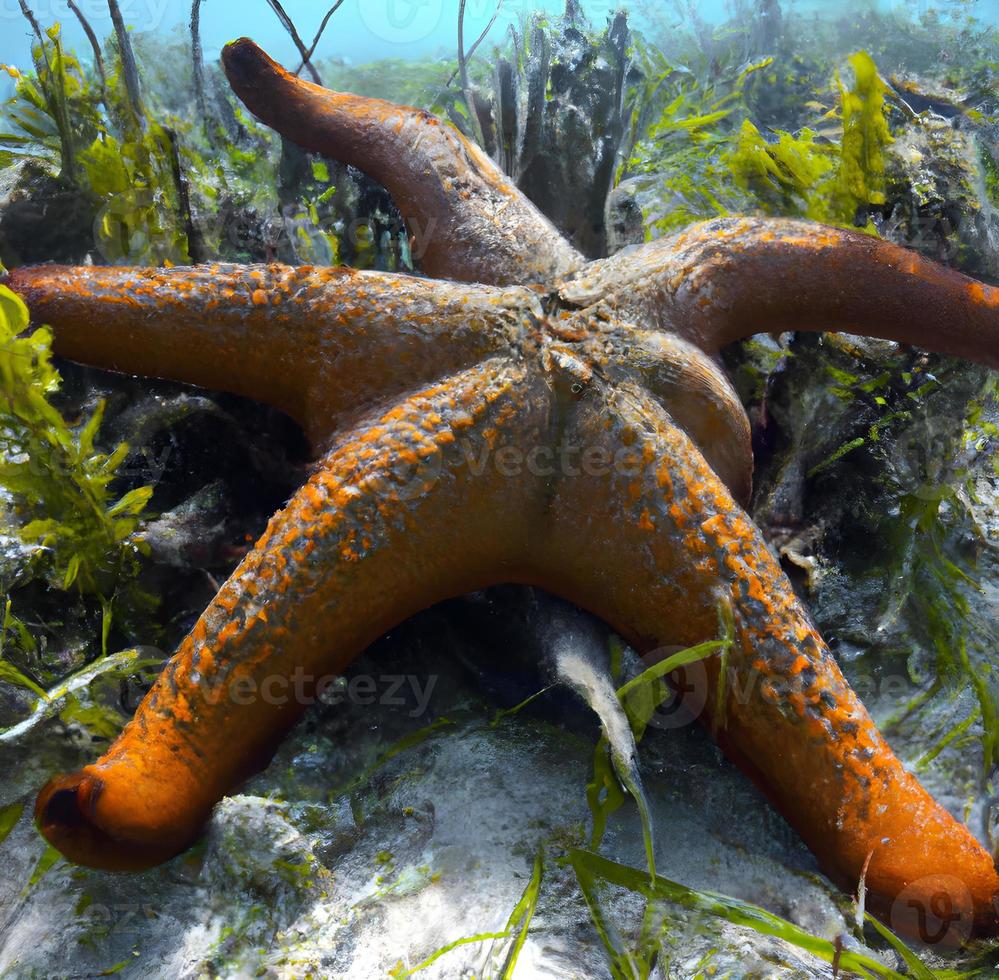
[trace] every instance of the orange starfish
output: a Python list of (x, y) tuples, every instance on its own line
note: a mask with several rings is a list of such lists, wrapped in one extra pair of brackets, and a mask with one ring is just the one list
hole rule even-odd
[[(228, 45), (223, 60), (233, 88), (255, 114), (298, 144), (359, 166), (386, 185), (407, 220), (432, 279), (339, 269), (215, 265), (164, 270), (45, 267), (12, 271), (8, 282), (55, 331), (58, 354), (121, 371), (176, 379), (251, 396), (281, 408), (303, 424), (319, 459), (316, 469), (213, 600), (109, 751), (82, 771), (54, 778), (40, 793), (35, 814), (44, 835), (73, 861), (114, 870), (147, 867), (183, 851), (199, 836), (216, 802), (264, 764), (303, 706), (264, 696), (268, 680), (330, 675), (398, 621), (444, 598), (499, 582), (531, 583), (558, 593), (603, 618), (639, 649), (699, 642), (716, 634), (718, 604), (731, 608), (735, 640), (724, 697), (704, 710), (724, 749), (762, 786), (838, 883), (853, 890), (865, 869), (868, 907), (885, 914), (904, 897), (900, 926), (911, 931), (943, 895), (980, 932), (997, 930), (999, 875), (984, 847), (906, 772), (849, 686), (742, 504), (749, 495), (752, 467), (748, 418), (714, 356), (723, 345), (758, 331), (847, 329), (999, 365), (999, 291), (866, 235), (795, 221), (725, 218), (588, 265), (478, 148), (425, 112), (319, 88), (286, 73), (249, 40)], [(707, 662), (714, 683), (722, 665)]]

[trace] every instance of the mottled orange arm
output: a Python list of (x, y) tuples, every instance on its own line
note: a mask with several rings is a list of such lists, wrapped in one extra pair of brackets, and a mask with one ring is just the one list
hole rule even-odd
[(553, 498), (550, 536), (536, 535), (537, 559), (543, 583), (606, 619), (645, 650), (668, 644), (693, 644), (719, 635), (719, 603), (728, 604), (734, 614), (736, 642), (730, 653), (721, 714), (714, 713), (718, 660), (708, 661), (709, 682), (703, 713), (725, 750), (756, 779), (816, 855), (826, 872), (844, 888), (855, 891), (868, 856), (867, 907), (889, 917), (895, 926), (916, 934), (918, 907), (929, 908), (945, 876), (961, 882), (950, 900), (982, 931), (996, 930), (999, 880), (991, 857), (971, 833), (931, 798), (894, 755), (845, 679), (754, 524), (738, 507), (697, 450), (649, 395), (637, 387), (609, 391), (595, 385), (578, 403), (575, 419), (566, 426), (567, 437), (589, 445), (630, 446), (635, 457), (606, 476), (562, 480)]
[(999, 367), (999, 288), (982, 283), (900, 247), (868, 235), (803, 221), (753, 218), (724, 218), (695, 225), (677, 234), (592, 264), (560, 287), (565, 301), (584, 306), (615, 296), (621, 315), (679, 333), (710, 353), (753, 333), (787, 330), (815, 331), (840, 330), (897, 341)]
[(584, 260), (538, 210), (474, 143), (427, 112), (380, 100), (327, 90), (288, 73), (246, 37), (226, 45), (221, 57), (233, 91), (261, 121), (300, 146), (358, 167), (385, 186), (407, 222), (421, 266), (429, 275), (463, 281), (499, 284), (539, 282), (566, 274), (581, 266)]
[(53, 326), (55, 353), (95, 366), (147, 376), (178, 380), (244, 395), (277, 406), (301, 423), (315, 448), (322, 449), (333, 434), (382, 399), (406, 392), (517, 345), (540, 307), (527, 289), (482, 287), (343, 268), (207, 265), (190, 268), (154, 269), (43, 266), (13, 270), (5, 283), (24, 298), (35, 322)]
[(570, 315), (564, 314), (557, 322), (558, 328), (567, 339), (577, 342), (562, 348), (566, 357), (584, 357), (592, 373), (613, 384), (636, 380), (646, 388), (694, 442), (718, 476), (740, 504), (748, 503), (752, 490), (753, 462), (750, 422), (737, 393), (725, 374), (701, 349), (677, 336), (654, 330), (640, 328), (616, 319), (612, 311), (597, 308)]
[(216, 801), (267, 762), (277, 742), (301, 714), (321, 678), (337, 674), (371, 641), (425, 605), (515, 574), (532, 521), (539, 517), (537, 486), (520, 476), (511, 478), (492, 465), (479, 471), (472, 463), (485, 457), (498, 440), (515, 444), (536, 440), (547, 424), (547, 390), (527, 381), (522, 367), (493, 360), (415, 396), (346, 435), (289, 505), (273, 518), (261, 539), (220, 591), (157, 680), (130, 723), (105, 755), (79, 772), (54, 778), (39, 795), (35, 812), (42, 832), (71, 860), (96, 867), (130, 869), (151, 866), (186, 848), (198, 836)]

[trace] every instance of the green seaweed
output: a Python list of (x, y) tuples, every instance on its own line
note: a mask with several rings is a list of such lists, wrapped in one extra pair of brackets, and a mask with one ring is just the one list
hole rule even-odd
[(0, 147), (13, 156), (35, 159), (58, 171), (59, 180), (82, 191), (91, 201), (96, 214), (94, 244), (108, 262), (142, 264), (182, 263), (192, 260), (189, 220), (183, 202), (184, 184), (193, 172), (199, 176), (197, 186), (204, 196), (217, 194), (201, 176), (209, 170), (189, 146), (183, 153), (187, 173), (179, 173), (178, 163), (181, 153), (173, 130), (146, 115), (142, 107), (133, 105), (118, 61), (102, 85), (86, 74), (77, 59), (64, 51), (58, 23), (43, 33), (32, 50), (34, 70), (30, 75), (6, 65), (5, 69), (15, 80), (15, 93), (3, 108)]
[(837, 73), (837, 81), (841, 100), (843, 132), (834, 198), (841, 222), (867, 226), (865, 230), (874, 231), (866, 211), (871, 207), (885, 204), (885, 148), (892, 140), (886, 117), (886, 86), (880, 77), (875, 63), (867, 52), (861, 51), (848, 58), (854, 77), (852, 87), (846, 87)]
[(31, 51), (36, 73), (31, 77), (10, 66), (3, 67), (15, 81), (15, 93), (4, 108), (8, 130), (0, 133), (0, 144), (13, 156), (31, 156), (59, 166), (63, 179), (75, 185), (79, 177), (77, 157), (81, 144), (95, 135), (100, 125), (100, 114), (94, 93), (77, 58), (63, 49), (59, 27), (55, 25), (39, 36)]
[(552, 689), (557, 685), (551, 684), (532, 694), (511, 708), (499, 710), (494, 716), (491, 722), (491, 727), (496, 727), (507, 718), (515, 715)]
[(17, 737), (57, 713), (65, 723), (81, 723), (91, 718), (104, 732), (116, 735), (127, 719), (114, 707), (104, 707), (99, 715), (94, 715), (95, 708), (87, 693), (93, 681), (103, 678), (117, 687), (128, 678), (158, 668), (162, 665), (163, 657), (160, 653), (151, 654), (141, 649), (129, 649), (106, 655), (61, 680), (46, 691), (42, 691), (28, 715), (12, 728), (0, 728), (0, 742)]
[(43, 699), (47, 699), (48, 695), (40, 685), (15, 665), (6, 659), (4, 655), (9, 636), (13, 637), (21, 651), (34, 652), (36, 644), (25, 624), (12, 614), (12, 599), (6, 598), (2, 624), (0, 628), (0, 681), (31, 691)]
[[(680, 651), (658, 662), (624, 684), (616, 691), (637, 742), (641, 740), (654, 713), (672, 693), (665, 678), (676, 670), (716, 655), (724, 655), (732, 643), (731, 635), (727, 634), (720, 639), (708, 641)], [(629, 787), (622, 783), (623, 767), (615, 761), (610, 744), (605, 735), (601, 735), (594, 750), (593, 775), (585, 790), (592, 820), (591, 847), (598, 848), (605, 834), (608, 818), (621, 807), (627, 798)], [(648, 815), (642, 812), (643, 831), (650, 868), (654, 874), (654, 860), (651, 856), (651, 837), (648, 825)], [(641, 794), (631, 791), (632, 797), (640, 804)]]
[[(600, 905), (598, 889), (601, 884), (612, 885), (643, 896), (648, 902), (664, 902), (703, 915), (713, 916), (762, 934), (776, 937), (828, 963), (837, 963), (840, 970), (850, 970), (859, 976), (884, 980), (902, 980), (902, 975), (873, 957), (843, 947), (833, 942), (814, 935), (786, 920), (755, 905), (714, 892), (696, 890), (660, 876), (651, 881), (646, 872), (620, 864), (590, 851), (576, 849), (567, 854), (567, 862), (574, 871), (610, 960), (612, 975), (623, 980), (644, 980), (650, 975), (658, 950), (658, 942), (640, 942), (637, 949), (626, 947), (616, 935)], [(647, 930), (644, 939), (651, 938)]]
[(536, 856), (529, 881), (520, 899), (509, 917), (506, 927), (506, 932), (515, 937), (514, 941), (506, 955), (500, 975), (500, 980), (512, 980), (517, 962), (527, 938), (532, 919), (537, 907), (544, 870), (544, 852), (540, 849)]
[(0, 808), (0, 843), (2, 843), (10, 834), (19, 821), (24, 809), (24, 803), (16, 803)]
[(46, 844), (45, 848), (34, 867), (28, 881), (21, 893), (25, 895), (58, 863), (64, 859), (62, 854), (50, 844)]
[(843, 227), (860, 226), (874, 234), (868, 211), (885, 203), (885, 149), (892, 139), (887, 122), (886, 88), (871, 57), (862, 50), (847, 59), (853, 74), (852, 85), (846, 86), (837, 72), (836, 80), (839, 109), (827, 110), (818, 124), (836, 123), (840, 132), (832, 138), (806, 126), (795, 133), (779, 130), (764, 133), (750, 116), (746, 100), (746, 85), (757, 73), (766, 76), (775, 59), (765, 58), (722, 80), (704, 83), (663, 63), (657, 72), (645, 67), (655, 83), (645, 82), (644, 100), (653, 100), (672, 85), (679, 90), (644, 132), (618, 176), (638, 178), (644, 188), (655, 189), (660, 204), (645, 218), (648, 229), (661, 235), (696, 220), (750, 210), (781, 216), (800, 216)]
[[(95, 445), (103, 414), (102, 403), (76, 426), (70, 426), (49, 400), (59, 387), (59, 377), (51, 361), (51, 332), (42, 326), (28, 333), (29, 313), (21, 298), (0, 285), (0, 485), (13, 500), (8, 518), (30, 551), (30, 576), (44, 579), (53, 589), (72, 590), (98, 598), (103, 609), (102, 650), (104, 654), (116, 596), (133, 584), (145, 548), (137, 536), (143, 511), (151, 496), (152, 487), (136, 488), (116, 498), (112, 491), (113, 481), (129, 450), (123, 442), (110, 453), (99, 452)], [(4, 639), (14, 633), (26, 644), (28, 640), (7, 607), (5, 612)], [(130, 600), (139, 603), (142, 595), (132, 588)]]

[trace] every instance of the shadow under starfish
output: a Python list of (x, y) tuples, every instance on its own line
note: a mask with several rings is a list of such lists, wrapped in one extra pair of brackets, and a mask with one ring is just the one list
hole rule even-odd
[[(864, 873), (868, 906), (911, 934), (941, 895), (978, 934), (999, 928), (999, 879), (989, 853), (901, 765), (846, 682), (753, 522), (741, 508), (751, 490), (752, 462), (747, 415), (713, 357), (723, 345), (758, 331), (847, 329), (999, 366), (999, 291), (880, 240), (805, 222), (743, 218), (712, 221), (588, 265), (478, 148), (425, 112), (322, 89), (288, 74), (245, 38), (228, 45), (222, 56), (233, 88), (257, 117), (302, 146), (356, 165), (386, 185), (405, 217), (428, 278), (339, 269), (217, 265), (163, 270), (45, 267), (13, 270), (7, 283), (28, 301), (35, 320), (52, 324), (58, 354), (115, 370), (171, 378), (246, 395), (282, 408), (303, 425), (319, 459), (314, 472), (218, 593), (107, 754), (79, 772), (54, 778), (40, 793), (35, 811), (42, 833), (69, 858), (96, 867), (137, 870), (168, 859), (198, 838), (216, 802), (264, 764), (303, 706), (244, 697), (269, 678), (335, 673), (394, 623), (444, 598), (503, 581), (536, 584), (596, 613), (642, 651), (717, 636), (719, 608), (730, 610), (735, 635), (721, 700), (710, 698), (703, 714), (723, 747), (764, 789), (839, 885), (853, 890)], [(713, 659), (706, 666), (714, 686), (724, 665)]]

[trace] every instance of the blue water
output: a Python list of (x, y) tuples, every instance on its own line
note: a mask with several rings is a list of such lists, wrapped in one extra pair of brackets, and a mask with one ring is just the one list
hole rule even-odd
[[(338, 56), (360, 62), (390, 57), (419, 57), (438, 52), (455, 51), (458, 0), (347, 0), (334, 16), (317, 52), (317, 57)], [(293, 57), (294, 47), (265, 0), (207, 0), (202, 6), (202, 34), (206, 59), (217, 58), (223, 44), (235, 37), (247, 34), (280, 57)], [(135, 30), (167, 34), (186, 27), (190, 14), (190, 0), (119, 0), (126, 22)], [(0, 62), (26, 66), (30, 58), (29, 29), (15, 0), (0, 0)], [(30, 5), (43, 26), (60, 21), (68, 43), (81, 52), (89, 50), (83, 30), (63, 0), (31, 0)], [(310, 42), (329, 6), (324, 0), (284, 0), (283, 4), (304, 38)], [(498, 39), (507, 24), (516, 23), (524, 13), (543, 10), (561, 13), (565, 0), (507, 0), (493, 29)], [(493, 16), (498, 0), (467, 0), (466, 24), (473, 41)], [(105, 0), (79, 0), (78, 5), (101, 38), (113, 32)], [(599, 1), (585, 5), (595, 18), (620, 5)]]
[[(458, 0), (347, 0), (333, 18), (317, 50), (317, 58), (338, 57), (359, 63), (385, 58), (416, 58), (434, 54), (453, 55), (456, 48)], [(295, 48), (265, 0), (206, 0), (202, 6), (202, 35), (206, 61), (217, 59), (222, 46), (235, 36), (250, 35), (281, 61), (295, 60)], [(906, 18), (917, 18), (930, 8), (954, 17), (974, 16), (985, 22), (999, 23), (999, 0), (893, 0), (837, 2), (802, 0), (780, 4), (787, 11), (841, 15), (878, 6)], [(136, 31), (161, 33), (187, 32), (191, 0), (119, 0), (126, 22)], [(16, 0), (0, 0), (0, 62), (24, 69), (30, 67), (30, 31)], [(27, 0), (44, 29), (60, 22), (67, 44), (85, 59), (90, 50), (81, 26), (63, 0)], [(623, 3), (612, 0), (585, 0), (582, 5), (595, 26), (605, 21), (609, 13), (622, 7), (630, 10), (633, 26), (642, 27), (642, 9), (669, 15), (678, 7), (665, 0)], [(565, 0), (504, 0), (490, 36), (500, 40), (506, 27), (537, 11), (562, 12)], [(310, 42), (329, 5), (325, 0), (285, 0), (284, 5), (305, 40)], [(466, 7), (466, 30), (473, 41), (493, 16), (499, 0), (468, 0)], [(112, 27), (105, 0), (79, 0), (78, 5), (101, 39), (111, 34)], [(732, 13), (733, 4), (724, 0), (695, 3), (699, 16), (716, 24)], [(10, 94), (10, 78), (0, 75), (0, 97)]]
[[(455, 50), (458, 0), (347, 0), (333, 18), (318, 51), (318, 57), (337, 56), (360, 62), (389, 57), (419, 57), (436, 52), (447, 53)], [(238, 35), (249, 35), (280, 56), (292, 57), (294, 48), (265, 0), (207, 0), (202, 6), (202, 30), (206, 59), (214, 58), (227, 41)], [(135, 30), (165, 34), (186, 29), (191, 7), (189, 0), (119, 0), (126, 22)], [(25, 67), (30, 63), (30, 35), (17, 0), (0, 0), (0, 62)], [(925, 0), (882, 0), (881, 5), (914, 17), (931, 7), (999, 23), (999, 0), (980, 0), (930, 3)], [(28, 0), (43, 27), (60, 22), (67, 42), (81, 52), (89, 50), (82, 30), (64, 0)], [(519, 22), (522, 17), (536, 11), (562, 12), (565, 0), (504, 0), (493, 33), (498, 39), (506, 25)], [(329, 5), (315, 0), (285, 0), (284, 5), (305, 39), (310, 41)], [(624, 4), (610, 0), (587, 0), (582, 5), (594, 23), (601, 23), (609, 12), (624, 6), (641, 20), (640, 8), (658, 7), (667, 12), (674, 6), (665, 0), (658, 3)], [(467, 30), (475, 39), (496, 10), (498, 0), (468, 0), (466, 7)], [(105, 0), (79, 0), (78, 5), (101, 38), (111, 34), (112, 27)], [(861, 2), (837, 3), (801, 1), (781, 4), (785, 10), (843, 13), (879, 5)], [(731, 7), (722, 0), (697, 3), (698, 15), (709, 21), (721, 21)]]

